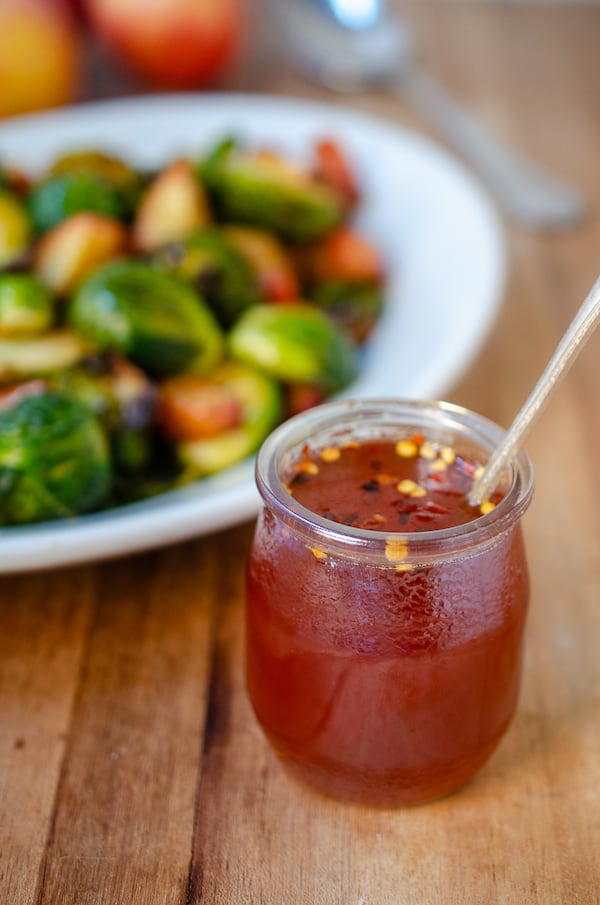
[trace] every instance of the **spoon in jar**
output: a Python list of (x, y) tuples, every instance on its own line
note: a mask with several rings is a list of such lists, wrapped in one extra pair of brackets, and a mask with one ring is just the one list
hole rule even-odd
[(506, 213), (529, 227), (567, 227), (579, 221), (585, 213), (585, 204), (579, 191), (551, 175), (531, 160), (501, 144), (432, 78), (415, 64), (414, 40), (408, 25), (404, 21), (388, 12), (385, 0), (284, 0), (275, 0), (274, 11), (281, 16), (292, 55), (306, 75), (331, 89), (346, 92), (373, 86), (401, 92), (482, 177)]
[(485, 501), (497, 485), (499, 477), (502, 471), (521, 446), (526, 433), (541, 412), (551, 393), (568, 370), (600, 321), (600, 277), (599, 277), (560, 341), (553, 355), (527, 400), (517, 415), (499, 447), (495, 450), (480, 476), (474, 482), (468, 497), (470, 504), (478, 505)]

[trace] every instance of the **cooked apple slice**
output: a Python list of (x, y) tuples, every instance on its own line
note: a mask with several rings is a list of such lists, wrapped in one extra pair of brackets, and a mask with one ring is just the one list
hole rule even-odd
[(117, 220), (92, 212), (81, 212), (70, 217), (62, 222), (44, 236), (38, 245), (34, 259), (34, 270), (38, 278), (49, 288), (59, 295), (69, 294), (96, 268), (126, 252), (128, 239), (125, 227)]
[(75, 365), (91, 351), (91, 346), (72, 330), (60, 330), (38, 337), (23, 339), (0, 339), (0, 382), (9, 383), (54, 373)]
[(211, 222), (210, 210), (204, 190), (195, 175), (191, 164), (184, 160), (179, 160), (170, 165), (159, 174), (146, 191), (141, 200), (133, 225), (133, 239), (136, 249), (145, 252), (152, 252), (170, 242), (180, 240), (194, 230), (207, 225)]

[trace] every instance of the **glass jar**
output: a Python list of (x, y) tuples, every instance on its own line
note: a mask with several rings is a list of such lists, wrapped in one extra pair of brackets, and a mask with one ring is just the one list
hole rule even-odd
[(383, 806), (415, 804), (443, 796), (466, 783), (488, 758), (509, 726), (517, 702), (529, 586), (520, 522), (534, 491), (530, 459), (521, 451), (502, 477), (502, 499), (493, 510), (465, 524), (438, 530), (401, 533), (406, 552), (401, 571), (389, 558), (390, 533), (347, 526), (317, 515), (293, 499), (283, 481), (307, 446), (316, 449), (417, 434), (484, 463), (504, 435), (500, 427), (472, 412), (452, 404), (391, 400), (334, 402), (309, 411), (284, 422), (265, 442), (257, 459), (257, 483), (264, 505), (258, 521), (247, 573), (247, 680), (250, 699), (262, 729), (284, 762), (296, 775), (324, 793), (345, 800)]

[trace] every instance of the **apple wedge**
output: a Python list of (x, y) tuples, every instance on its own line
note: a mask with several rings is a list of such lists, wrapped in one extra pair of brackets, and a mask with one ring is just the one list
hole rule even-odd
[(180, 240), (194, 230), (208, 225), (212, 220), (207, 197), (189, 162), (184, 160), (179, 160), (170, 165), (159, 174), (151, 184), (143, 196), (134, 221), (132, 233), (134, 246), (141, 252), (153, 252), (170, 242)]
[(128, 243), (127, 231), (119, 221), (94, 212), (81, 212), (66, 219), (44, 236), (39, 243), (34, 258), (34, 271), (37, 277), (50, 289), (60, 296), (70, 294), (90, 273), (101, 265), (125, 253)]

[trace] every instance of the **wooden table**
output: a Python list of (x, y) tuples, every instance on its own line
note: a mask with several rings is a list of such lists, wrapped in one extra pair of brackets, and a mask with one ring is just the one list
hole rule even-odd
[[(600, 901), (600, 489), (598, 467), (600, 444), (600, 336), (594, 337), (527, 443), (537, 471), (537, 493), (525, 523), (533, 585), (522, 698), (515, 722), (491, 761), (470, 785), (454, 797), (420, 808), (393, 812), (338, 805), (299, 788), (284, 775), (256, 725), (245, 694), (243, 674), (243, 575), (253, 527), (248, 525), (160, 551), (108, 563), (0, 580), (0, 901), (5, 905), (178, 905), (462, 905), (472, 903), (592, 905)], [(406, 7), (420, 33), (429, 66), (493, 128), (582, 186), (594, 211), (587, 223), (562, 234), (533, 233), (509, 224), (510, 271), (504, 307), (492, 335), (472, 369), (447, 396), (507, 425), (600, 268), (599, 8), (420, 3)], [(237, 74), (239, 87), (313, 97), (321, 96), (274, 57)], [(417, 116), (398, 102), (364, 95), (346, 101), (421, 129)]]

